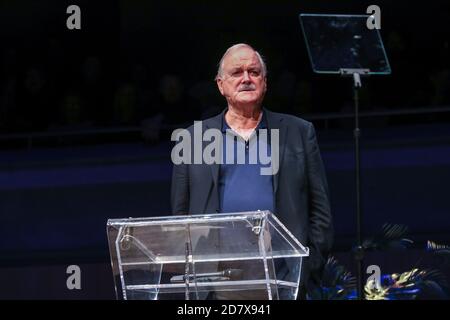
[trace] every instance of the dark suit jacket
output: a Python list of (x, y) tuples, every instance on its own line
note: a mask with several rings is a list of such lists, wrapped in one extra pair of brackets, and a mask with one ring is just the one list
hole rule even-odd
[[(272, 112), (264, 109), (267, 121), (268, 129), (279, 129), (280, 149), (280, 163), (278, 173), (273, 177), (275, 200), (275, 214), (302, 244), (309, 247), (311, 256), (304, 260), (302, 274), (303, 284), (313, 285), (318, 283), (328, 252), (332, 246), (333, 228), (329, 202), (328, 186), (314, 128), (311, 123), (295, 116)], [(219, 211), (219, 192), (218, 188), (219, 164), (189, 164), (174, 165), (173, 171), (171, 197), (172, 210), (174, 214), (199, 214), (214, 213)], [(202, 126), (203, 133), (208, 128), (221, 129), (224, 110), (221, 114), (203, 121)], [(187, 129), (193, 134), (193, 126)]]

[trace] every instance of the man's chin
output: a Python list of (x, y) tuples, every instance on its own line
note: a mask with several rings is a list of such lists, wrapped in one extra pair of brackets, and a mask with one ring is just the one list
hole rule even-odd
[(260, 97), (255, 94), (251, 93), (247, 93), (249, 94), (241, 94), (237, 97), (236, 102), (241, 103), (255, 103), (259, 101), (260, 99)]
[(236, 104), (239, 105), (254, 105), (258, 103), (260, 101), (257, 99), (238, 99), (240, 100), (236, 100)]

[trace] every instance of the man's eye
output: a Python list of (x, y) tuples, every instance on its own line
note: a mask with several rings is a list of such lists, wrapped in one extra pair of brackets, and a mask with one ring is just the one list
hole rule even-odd
[(242, 75), (242, 71), (236, 71), (232, 72), (232, 74), (233, 77), (237, 77), (241, 75)]
[(260, 71), (256, 70), (252, 70), (251, 72), (250, 70), (250, 75), (255, 76), (259, 76), (260, 75)]

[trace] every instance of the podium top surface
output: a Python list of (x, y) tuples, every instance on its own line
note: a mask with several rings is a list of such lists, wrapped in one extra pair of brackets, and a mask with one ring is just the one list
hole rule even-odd
[(209, 222), (241, 221), (251, 219), (261, 219), (273, 215), (270, 211), (250, 211), (248, 212), (222, 213), (191, 215), (177, 215), (153, 217), (135, 218), (109, 219), (107, 223), (108, 226), (145, 226), (154, 225), (177, 224), (203, 224)]

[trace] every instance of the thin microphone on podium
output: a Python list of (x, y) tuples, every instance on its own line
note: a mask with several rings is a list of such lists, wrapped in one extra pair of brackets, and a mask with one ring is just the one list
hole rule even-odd
[[(242, 275), (243, 269), (226, 269), (220, 272), (205, 273), (189, 274), (188, 277), (189, 281), (195, 280), (198, 282), (204, 282), (223, 281), (227, 281), (240, 279)], [(186, 275), (178, 275), (173, 277), (169, 280), (173, 283), (183, 283), (186, 279)]]

